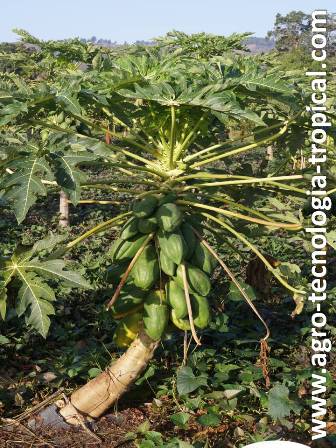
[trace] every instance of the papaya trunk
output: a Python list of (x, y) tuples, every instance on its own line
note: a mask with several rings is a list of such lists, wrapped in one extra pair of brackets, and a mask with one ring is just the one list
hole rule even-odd
[(62, 227), (68, 227), (69, 225), (69, 207), (68, 198), (67, 194), (63, 191), (60, 191), (59, 208), (60, 217), (59, 220), (59, 226)]
[(115, 403), (127, 390), (136, 380), (140, 374), (146, 367), (153, 356), (155, 350), (159, 343), (149, 338), (145, 332), (141, 330), (138, 336), (133, 342), (125, 353), (102, 373), (75, 392), (71, 396), (68, 404), (59, 411), (67, 423), (78, 425), (79, 421), (76, 415), (78, 413), (84, 416), (95, 418), (99, 417)]
[(266, 148), (266, 160), (271, 161), (275, 160), (274, 159), (273, 146), (272, 147), (271, 145)]

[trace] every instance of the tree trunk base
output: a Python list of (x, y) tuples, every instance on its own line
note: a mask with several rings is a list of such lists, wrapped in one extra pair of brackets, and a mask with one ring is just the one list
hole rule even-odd
[(124, 354), (103, 372), (72, 394), (67, 404), (58, 411), (66, 423), (73, 425), (78, 425), (85, 420), (95, 419), (99, 417), (109, 409), (128, 389), (132, 385), (147, 366), (152, 357), (159, 342), (152, 340), (142, 329), (138, 336)]
[(125, 353), (102, 373), (90, 381), (72, 394), (69, 400), (63, 401), (64, 406), (60, 408), (55, 404), (50, 405), (44, 409), (36, 416), (28, 421), (28, 427), (34, 430), (42, 426), (48, 426), (63, 429), (69, 429), (72, 425), (79, 426), (84, 426), (91, 423), (109, 409), (128, 389), (132, 385), (147, 366), (160, 342), (152, 340), (142, 329), (138, 336), (133, 342)]

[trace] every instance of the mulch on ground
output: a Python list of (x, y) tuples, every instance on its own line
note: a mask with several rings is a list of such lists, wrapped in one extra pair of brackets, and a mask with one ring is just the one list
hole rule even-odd
[(24, 447), (39, 448), (113, 448), (121, 446), (124, 448), (134, 447), (133, 441), (126, 441), (125, 435), (129, 432), (133, 431), (142, 423), (146, 420), (146, 415), (139, 408), (130, 408), (114, 414), (109, 414), (101, 418), (98, 422), (94, 423), (94, 434), (100, 438), (102, 442), (97, 441), (90, 433), (85, 431), (80, 427), (74, 427), (69, 430), (44, 427), (40, 427), (32, 432), (23, 422), (19, 424), (13, 429), (0, 428), (0, 448), (20, 448)]

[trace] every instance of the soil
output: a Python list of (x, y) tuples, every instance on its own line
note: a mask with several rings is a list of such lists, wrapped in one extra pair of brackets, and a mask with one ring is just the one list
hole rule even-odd
[(114, 414), (108, 414), (100, 419), (97, 423), (94, 423), (94, 434), (100, 438), (102, 443), (95, 439), (93, 435), (81, 428), (73, 427), (69, 430), (41, 427), (36, 430), (32, 431), (28, 429), (24, 422), (18, 424), (15, 430), (7, 430), (0, 427), (0, 448), (7, 448), (29, 447), (34, 448), (104, 448), (112, 448), (122, 446), (123, 448), (134, 447), (133, 441), (127, 441), (126, 434), (134, 430), (147, 419), (146, 414), (141, 410), (137, 408), (130, 408)]
[[(153, 408), (150, 403), (136, 408), (130, 407), (114, 413), (107, 414), (94, 423), (91, 431), (86, 431), (81, 427), (72, 427), (68, 430), (43, 427), (34, 430), (34, 432), (27, 428), (25, 420), (16, 424), (15, 429), (0, 427), (0, 448), (119, 448), (135, 448), (135, 433), (141, 424), (148, 422), (151, 431), (161, 432), (166, 437), (177, 437), (182, 440), (192, 443), (199, 441), (212, 448), (232, 448), (240, 445), (234, 444), (233, 439), (237, 442), (235, 435), (235, 425), (223, 424), (215, 428), (204, 428), (191, 419), (186, 429), (177, 429), (169, 420), (169, 406), (161, 409)], [(332, 448), (330, 444), (319, 441), (318, 448)], [(280, 438), (291, 439), (289, 434), (279, 434)], [(253, 427), (244, 429), (253, 432)], [(301, 440), (302, 444), (308, 442)]]

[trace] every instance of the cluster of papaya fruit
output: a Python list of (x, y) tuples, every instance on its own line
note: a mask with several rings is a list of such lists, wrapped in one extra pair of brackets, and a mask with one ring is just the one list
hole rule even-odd
[(107, 280), (115, 285), (119, 284), (121, 278), (140, 249), (143, 248), (141, 255), (136, 259), (118, 299), (112, 308), (113, 317), (120, 320), (114, 336), (115, 343), (122, 348), (129, 346), (136, 336), (142, 323), (147, 334), (154, 340), (159, 340), (170, 325), (182, 330), (189, 330), (191, 326), (185, 287), (187, 281), (193, 324), (197, 328), (202, 329), (208, 326), (211, 316), (209, 303), (207, 297), (211, 290), (210, 276), (217, 264), (217, 260), (201, 242), (195, 233), (193, 217), (175, 203), (176, 197), (173, 193), (163, 195), (148, 195), (134, 203), (132, 216), (123, 227), (119, 238), (115, 241), (110, 253), (113, 263), (107, 270)]

